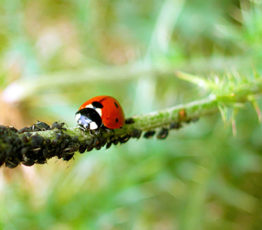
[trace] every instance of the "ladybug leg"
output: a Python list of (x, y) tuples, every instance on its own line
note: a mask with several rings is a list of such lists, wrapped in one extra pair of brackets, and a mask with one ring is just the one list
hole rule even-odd
[(109, 129), (102, 124), (100, 128), (99, 127), (100, 132), (107, 132), (111, 130)]
[(119, 137), (115, 137), (115, 130), (113, 129), (111, 129), (104, 127), (105, 132), (109, 134), (108, 138), (107, 139), (108, 142), (107, 147), (108, 145), (107, 149), (108, 148), (112, 145), (110, 144), (113, 144), (115, 145), (119, 143)]
[(81, 131), (86, 132), (87, 131), (83, 126), (79, 125), (77, 126)]
[(101, 127), (104, 132), (108, 134), (111, 134), (113, 136), (115, 134), (115, 130), (114, 129), (110, 129), (106, 127), (104, 125)]
[(91, 130), (90, 128), (89, 133), (91, 136), (98, 136), (99, 132), (99, 130)]
[(110, 129), (106, 127), (105, 127), (103, 124), (100, 128), (101, 131), (99, 132), (105, 132), (103, 133), (109, 134), (107, 138), (108, 141), (111, 140), (114, 135), (114, 133), (115, 133), (113, 129)]
[(100, 129), (95, 129), (97, 130), (92, 130), (93, 135), (95, 136), (99, 136), (100, 132)]
[(98, 137), (96, 136), (98, 136), (103, 132), (105, 132), (103, 131), (107, 129), (107, 128), (103, 126), (100, 127), (100, 128), (92, 130), (89, 130), (90, 135)]

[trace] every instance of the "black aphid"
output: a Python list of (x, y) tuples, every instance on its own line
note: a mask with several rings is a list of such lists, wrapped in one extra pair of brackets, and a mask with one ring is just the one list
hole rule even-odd
[(163, 128), (158, 132), (157, 137), (159, 139), (164, 139), (168, 136), (169, 130), (167, 128)]
[(154, 136), (155, 135), (155, 131), (154, 130), (150, 130), (150, 131), (145, 132), (143, 136), (145, 138), (150, 138)]

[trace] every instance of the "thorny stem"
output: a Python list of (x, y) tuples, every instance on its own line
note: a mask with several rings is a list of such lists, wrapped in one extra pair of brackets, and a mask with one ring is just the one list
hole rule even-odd
[(157, 132), (157, 138), (162, 139), (166, 138), (170, 129), (178, 129), (182, 127), (183, 123), (189, 123), (196, 120), (200, 117), (209, 114), (217, 112), (219, 107), (234, 107), (235, 104), (247, 102), (257, 94), (262, 93), (262, 80), (261, 78), (250, 81), (244, 81), (237, 84), (233, 87), (226, 88), (224, 83), (220, 86), (223, 90), (213, 91), (217, 94), (211, 94), (207, 98), (191, 102), (187, 104), (182, 104), (164, 110), (130, 118), (126, 120), (126, 124), (120, 129), (114, 130), (102, 129), (95, 133), (84, 132), (78, 128), (66, 128), (60, 123), (55, 122), (51, 127), (45, 123), (39, 122), (30, 127), (18, 131), (15, 128), (0, 126), (0, 165), (4, 164), (11, 168), (15, 167), (20, 163), (27, 165), (32, 165), (36, 163), (45, 163), (47, 159), (56, 156), (65, 160), (69, 160), (73, 157), (74, 153), (78, 151), (82, 153), (86, 151), (90, 151), (94, 148), (99, 149), (104, 146), (108, 148), (113, 144), (121, 143), (125, 143), (131, 138), (139, 138), (144, 131), (144, 138), (150, 138)]
[[(35, 77), (29, 79), (31, 80), (16, 81), (10, 84), (3, 92), (2, 100), (13, 103), (21, 101), (40, 93), (47, 89), (54, 89), (58, 87), (72, 87), (72, 85), (80, 85), (87, 84), (91, 82), (115, 81), (135, 79), (146, 76), (173, 76), (178, 69), (182, 71), (205, 72), (207, 73), (211, 71), (224, 72), (224, 69), (233, 69), (241, 63), (241, 66), (248, 65), (249, 61), (244, 57), (237, 57), (227, 58), (216, 57), (212, 58), (206, 59), (197, 58), (191, 63), (177, 64), (175, 69), (173, 64), (161, 66), (157, 65), (150, 66), (136, 65), (118, 67), (109, 67), (92, 69), (68, 70), (54, 73), (50, 73), (46, 75), (38, 75)], [(77, 81), (75, 77), (75, 76), (77, 76)]]

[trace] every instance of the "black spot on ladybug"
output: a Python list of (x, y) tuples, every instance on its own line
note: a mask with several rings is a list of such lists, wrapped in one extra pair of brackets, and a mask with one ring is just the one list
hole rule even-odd
[(118, 117), (117, 119), (116, 117), (115, 122), (118, 123), (119, 121)]
[(92, 102), (92, 105), (96, 108), (103, 108), (103, 106), (100, 102), (96, 101)]
[(115, 107), (118, 108), (120, 107), (118, 105), (115, 101), (114, 103)]

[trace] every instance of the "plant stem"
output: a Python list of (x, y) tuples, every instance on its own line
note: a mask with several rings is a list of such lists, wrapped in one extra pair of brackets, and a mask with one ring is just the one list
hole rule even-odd
[(3, 100), (10, 103), (15, 103), (20, 102), (35, 95), (45, 91), (47, 89), (60, 87), (72, 87), (72, 85), (80, 85), (87, 84), (91, 82), (115, 81), (135, 79), (146, 76), (167, 76), (174, 75), (175, 71), (179, 70), (182, 71), (187, 71), (205, 73), (212, 71), (220, 72), (224, 73), (226, 68), (228, 70), (238, 67), (240, 62), (240, 67), (248, 65), (250, 61), (245, 57), (233, 57), (229, 58), (221, 57), (213, 57), (208, 59), (204, 58), (199, 58), (195, 59), (190, 63), (187, 62), (178, 64), (160, 65), (153, 64), (148, 66), (138, 65), (128, 65), (120, 67), (104, 67), (85, 69), (69, 70), (34, 76), (36, 77), (30, 77), (30, 80), (24, 80), (24, 79), (16, 81), (7, 86), (3, 93)]
[(32, 165), (35, 163), (45, 163), (47, 159), (56, 156), (65, 160), (71, 159), (76, 151), (82, 152), (86, 151), (90, 151), (94, 148), (99, 149), (104, 146), (109, 147), (113, 144), (123, 143), (127, 142), (130, 138), (139, 138), (143, 131), (145, 139), (151, 137), (155, 134), (155, 130), (158, 129), (157, 138), (164, 139), (167, 135), (169, 130), (181, 128), (183, 123), (189, 123), (205, 115), (217, 112), (218, 108), (225, 107), (233, 108), (236, 104), (248, 102), (251, 98), (254, 103), (254, 96), (262, 92), (262, 78), (242, 79), (230, 79), (229, 77), (228, 81), (218, 83), (214, 85), (212, 89), (215, 94), (211, 94), (206, 98), (188, 103), (179, 105), (159, 111), (143, 115), (133, 117), (126, 120), (126, 124), (120, 129), (112, 130), (106, 129), (102, 129), (92, 133), (83, 131), (76, 127), (72, 128), (64, 127), (62, 123), (55, 122), (51, 127), (43, 122), (39, 122), (30, 127), (26, 127), (19, 131), (14, 128), (4, 126), (0, 126), (0, 165), (4, 164), (9, 167), (14, 167), (21, 163), (28, 165)]

